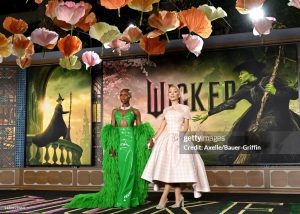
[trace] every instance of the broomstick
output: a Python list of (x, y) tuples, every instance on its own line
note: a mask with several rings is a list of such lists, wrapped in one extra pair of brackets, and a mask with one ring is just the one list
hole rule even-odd
[[(258, 129), (260, 120), (265, 106), (267, 102), (269, 96), (269, 92), (265, 91), (261, 101), (261, 105), (258, 114), (257, 114), (255, 123), (250, 129), (250, 133), (255, 135), (255, 134)], [(269, 84), (273, 84), (275, 80), (276, 76), (278, 72), (278, 69), (283, 48), (282, 45), (281, 47), (280, 45), (278, 54), (276, 58), (274, 67), (272, 73), (271, 78), (270, 76)], [(250, 154), (246, 152), (246, 153), (241, 152), (238, 156), (234, 162), (236, 164), (240, 164), (244, 163), (248, 161), (250, 157)]]
[(70, 125), (71, 113), (72, 99), (72, 92), (70, 92), (70, 106), (69, 115), (68, 128), (67, 132), (66, 139), (67, 140), (71, 142), (70, 133), (71, 128)]

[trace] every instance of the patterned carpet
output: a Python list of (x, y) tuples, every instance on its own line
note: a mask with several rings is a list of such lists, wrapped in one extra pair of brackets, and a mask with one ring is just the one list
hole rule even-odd
[[(111, 214), (123, 214), (158, 213), (165, 214), (163, 213), (175, 214), (179, 213), (224, 214), (238, 214), (249, 213), (253, 214), (258, 213), (287, 214), (300, 214), (300, 200), (298, 195), (287, 195), (265, 194), (226, 194), (208, 193), (200, 199), (194, 199), (190, 193), (184, 193), (185, 199), (185, 207), (173, 209), (168, 207), (163, 210), (156, 210), (155, 207), (160, 195), (157, 193), (150, 193), (149, 200), (145, 205), (130, 209), (119, 209), (115, 208), (107, 209), (72, 209), (62, 208), (63, 205), (69, 202), (76, 193), (72, 192), (35, 191), (0, 191), (0, 213), (29, 213), (52, 214), (58, 214), (62, 213), (66, 214), (71, 213), (73, 214), (77, 213), (94, 214), (98, 213)], [(168, 206), (172, 205), (175, 201), (171, 201), (166, 205)], [(60, 193), (66, 195), (66, 197), (61, 197)], [(31, 193), (30, 195), (24, 193)]]

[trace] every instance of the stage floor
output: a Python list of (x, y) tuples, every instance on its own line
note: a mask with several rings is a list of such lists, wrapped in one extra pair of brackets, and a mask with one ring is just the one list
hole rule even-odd
[[(70, 209), (62, 208), (63, 205), (70, 201), (73, 196), (83, 192), (53, 191), (28, 191), (0, 190), (0, 213), (45, 213), (49, 214), (72, 213), (84, 213), (89, 214), (100, 213), (111, 214), (115, 213), (122, 214), (157, 213), (190, 213), (213, 214), (217, 213), (222, 214), (263, 213), (270, 212), (274, 214), (300, 214), (300, 198), (298, 194), (289, 195), (283, 194), (249, 194), (227, 193), (204, 193), (200, 199), (194, 199), (192, 193), (183, 193), (185, 200), (185, 207), (174, 209), (168, 207), (164, 210), (156, 210), (155, 207), (159, 199), (161, 193), (150, 192), (147, 203), (145, 205), (130, 209), (118, 209), (114, 208), (108, 209)], [(169, 195), (170, 202), (166, 205), (169, 206), (174, 203), (174, 192)]]

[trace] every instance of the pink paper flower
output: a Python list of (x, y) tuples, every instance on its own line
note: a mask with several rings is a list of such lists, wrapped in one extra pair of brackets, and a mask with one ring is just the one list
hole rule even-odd
[(105, 43), (104, 46), (106, 48), (112, 48), (114, 53), (115, 50), (116, 51), (121, 55), (121, 51), (125, 51), (129, 50), (130, 46), (130, 43), (126, 43), (126, 42), (119, 39), (117, 39), (113, 40), (113, 41), (109, 43)]
[(189, 51), (196, 55), (198, 57), (200, 54), (203, 47), (204, 42), (203, 41), (201, 37), (197, 35), (182, 34), (183, 39), (182, 40), (185, 44)]
[(40, 4), (44, 1), (42, 0), (35, 0), (35, 3)]
[(253, 33), (256, 36), (266, 35), (269, 34), (273, 24), (277, 20), (273, 17), (265, 17), (265, 18), (255, 21), (253, 21), (254, 26)]
[(293, 6), (299, 9), (300, 9), (300, 0), (289, 0), (288, 6)]
[(75, 3), (71, 1), (65, 1), (67, 2), (62, 2), (57, 6), (56, 11), (56, 16), (58, 20), (64, 21), (69, 24), (74, 25), (85, 15), (85, 7), (84, 2)]
[(98, 54), (93, 51), (87, 51), (82, 54), (82, 60), (86, 66), (86, 70), (87, 69), (91, 66), (94, 66), (102, 62), (102, 60), (99, 56)]
[(34, 43), (47, 48), (49, 49), (53, 49), (57, 42), (58, 38), (58, 34), (54, 31), (49, 31), (48, 29), (42, 28), (37, 28), (39, 29), (35, 29), (31, 34), (31, 41)]

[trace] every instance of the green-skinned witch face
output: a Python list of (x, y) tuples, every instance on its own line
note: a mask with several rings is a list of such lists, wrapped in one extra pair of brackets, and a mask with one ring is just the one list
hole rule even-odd
[(256, 77), (252, 74), (245, 70), (241, 70), (239, 74), (239, 78), (241, 82), (241, 84), (242, 84), (256, 80)]

